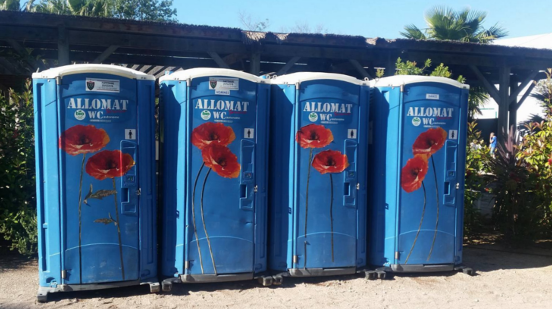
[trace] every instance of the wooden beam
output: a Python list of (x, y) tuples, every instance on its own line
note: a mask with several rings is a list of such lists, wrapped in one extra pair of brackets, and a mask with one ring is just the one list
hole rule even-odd
[(520, 99), (517, 103), (516, 108), (516, 110), (520, 108), (521, 106), (525, 101), (532, 91), (536, 85), (536, 81), (533, 81), (529, 86)]
[(236, 63), (248, 57), (248, 55), (244, 53), (232, 53), (234, 54), (230, 54), (224, 57), (223, 58), (224, 62), (231, 66)]
[(277, 76), (285, 74), (289, 71), (289, 69), (293, 67), (295, 64), (295, 63), (301, 58), (296, 56), (296, 57), (291, 58), (281, 69), (276, 72), (276, 74)]
[(31, 72), (33, 72), (39, 67), (39, 63), (35, 59), (31, 59), (29, 54), (26, 49), (15, 40), (13, 39), (8, 39), (7, 41), (17, 53), (24, 57), (24, 61), (29, 68)]
[(354, 59), (349, 59), (349, 61), (358, 72), (365, 78), (372, 79), (372, 78), (370, 75), (358, 61)]
[(92, 63), (98, 64), (101, 63), (107, 59), (113, 52), (119, 48), (119, 46), (117, 45), (112, 45), (108, 47), (101, 53), (101, 54), (96, 57)]
[(147, 74), (155, 76), (158, 73), (164, 71), (165, 67), (166, 66), (157, 66), (153, 68), (148, 71)]
[(157, 79), (165, 75), (165, 72), (169, 71), (173, 71), (175, 68), (174, 66), (171, 66), (167, 67), (160, 71), (155, 75), (156, 79)]
[(480, 81), (491, 96), (497, 103), (497, 105), (500, 101), (499, 93), (495, 86), (490, 83), (476, 66), (470, 64), (469, 67), (474, 73), (477, 77), (479, 81)]
[(218, 53), (210, 51), (207, 51), (208, 55), (215, 61), (220, 68), (229, 68), (229, 65), (220, 57)]
[(510, 94), (510, 98), (509, 101), (510, 105), (516, 105), (515, 101), (522, 90), (525, 89), (528, 84), (534, 80), (536, 76), (539, 72), (538, 70), (532, 70), (523, 82)]
[(66, 65), (70, 64), (69, 53), (69, 42), (67, 32), (67, 30), (64, 25), (59, 25), (58, 28), (58, 65), (63, 66), (61, 65)]

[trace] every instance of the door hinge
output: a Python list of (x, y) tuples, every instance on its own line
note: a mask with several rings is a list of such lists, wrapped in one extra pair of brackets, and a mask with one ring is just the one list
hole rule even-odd
[(457, 190), (460, 189), (460, 184), (458, 183), (457, 182), (456, 187)]
[(58, 76), (56, 78), (56, 84), (60, 85), (61, 83), (61, 78), (62, 77)]
[(141, 188), (138, 188), (136, 191), (136, 195), (139, 196), (141, 195)]
[(400, 88), (400, 92), (404, 92), (404, 85), (401, 85)]
[(258, 191), (258, 187), (259, 186), (255, 185), (254, 190), (255, 193), (259, 192)]
[(190, 268), (190, 264), (189, 261), (185, 261), (184, 263), (184, 267), (185, 269), (189, 269)]
[(298, 257), (299, 256), (295, 255), (293, 257), (293, 263), (296, 264), (298, 263)]
[(67, 271), (66, 270), (62, 270), (61, 273), (61, 277), (62, 279), (66, 279), (67, 275)]
[(398, 260), (399, 260), (400, 254), (397, 250), (395, 253), (395, 259)]
[(360, 190), (360, 183), (357, 183), (356, 188), (358, 190)]

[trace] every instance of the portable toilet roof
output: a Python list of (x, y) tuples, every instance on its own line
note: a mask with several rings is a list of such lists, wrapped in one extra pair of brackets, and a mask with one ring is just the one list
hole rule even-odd
[(155, 77), (132, 69), (114, 65), (90, 64), (75, 64), (73, 65), (68, 65), (50, 69), (32, 74), (33, 79), (62, 77), (68, 75), (89, 73), (110, 74), (138, 80), (155, 80)]

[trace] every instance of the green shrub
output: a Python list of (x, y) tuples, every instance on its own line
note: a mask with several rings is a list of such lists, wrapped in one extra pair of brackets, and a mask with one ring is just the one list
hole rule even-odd
[(489, 148), (486, 146), (481, 138), (481, 132), (476, 129), (477, 123), (469, 122), (467, 130), (466, 169), (464, 199), (464, 235), (469, 239), (481, 232), (483, 225), (483, 217), (475, 204), (477, 200), (481, 198), (484, 189), (491, 180), (488, 174), (490, 167), (489, 168), (490, 155)]
[(16, 250), (23, 254), (34, 254), (37, 250), (37, 229), (36, 206), (34, 146), (33, 102), (30, 79), (26, 84), (25, 89), (20, 95), (11, 91), (9, 99), (0, 95), (0, 206), (0, 232), (6, 240), (11, 241), (11, 250)]
[(497, 206), (500, 206), (495, 213), (499, 226), (507, 235), (519, 240), (546, 238), (552, 237), (552, 92), (552, 69), (547, 69), (547, 79), (542, 81), (537, 85), (535, 97), (541, 100), (545, 113), (545, 119), (539, 123), (530, 123), (526, 125), (527, 133), (519, 144), (512, 148), (515, 158), (500, 158), (494, 168), (497, 177), (501, 182), (503, 189), (498, 192)]

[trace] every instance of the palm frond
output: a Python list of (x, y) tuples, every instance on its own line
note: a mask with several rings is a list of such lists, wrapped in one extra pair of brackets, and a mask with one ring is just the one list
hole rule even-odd
[(427, 37), (425, 33), (416, 26), (413, 24), (411, 24), (404, 27), (405, 31), (400, 33), (402, 36), (410, 39), (425, 40), (427, 40)]

